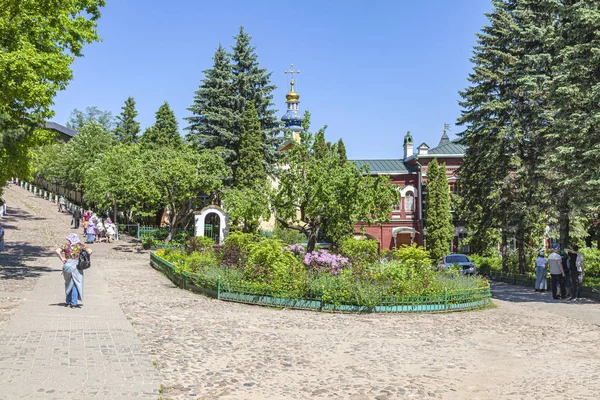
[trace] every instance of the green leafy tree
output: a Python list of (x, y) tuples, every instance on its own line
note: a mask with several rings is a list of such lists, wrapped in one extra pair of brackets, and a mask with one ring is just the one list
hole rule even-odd
[(167, 207), (170, 231), (165, 241), (169, 242), (178, 227), (188, 220), (193, 214), (199, 193), (209, 194), (223, 187), (223, 180), (230, 174), (219, 150), (205, 150), (198, 152), (185, 148), (164, 147), (164, 148), (147, 150), (144, 154), (144, 173), (151, 191), (154, 195), (153, 199), (155, 204)]
[(163, 105), (161, 105), (156, 113), (156, 121), (154, 125), (146, 130), (141, 139), (141, 144), (147, 147), (158, 148), (166, 147), (179, 148), (183, 147), (183, 142), (178, 130), (178, 124), (174, 113), (166, 101)]
[(265, 181), (262, 186), (244, 187), (227, 189), (222, 196), (223, 204), (230, 218), (232, 229), (240, 228), (244, 233), (254, 233), (258, 231), (259, 224), (261, 219), (267, 219), (270, 217), (269, 200), (269, 191), (268, 182)]
[(242, 125), (242, 129), (238, 154), (239, 159), (235, 173), (235, 187), (264, 187), (267, 179), (267, 175), (264, 164), (264, 156), (263, 147), (264, 141), (263, 133), (260, 128), (260, 123), (257, 117), (255, 105), (252, 102), (248, 102)]
[(46, 119), (50, 119), (54, 114), (52, 110), (53, 100), (57, 92), (66, 88), (72, 77), (71, 65), (75, 57), (80, 57), (84, 45), (99, 40), (96, 29), (96, 22), (100, 16), (100, 8), (106, 4), (103, 0), (68, 0), (60, 2), (24, 1), (8, 0), (1, 3), (0, 10), (0, 74), (1, 78), (0, 91), (0, 186), (8, 179), (15, 176), (26, 178), (33, 171), (30, 162), (31, 149), (47, 141), (49, 133), (38, 130)]
[(431, 256), (435, 260), (439, 260), (448, 253), (453, 237), (453, 228), (452, 217), (450, 209), (450, 194), (446, 174), (446, 169), (445, 164), (438, 164), (436, 157), (427, 166), (427, 206), (425, 210), (427, 234), (427, 248)]
[(110, 133), (101, 125), (96, 122), (90, 122), (82, 126), (78, 132), (64, 147), (64, 152), (61, 156), (59, 169), (61, 172), (59, 176), (59, 180), (65, 187), (80, 191), (85, 191), (84, 178), (85, 171), (90, 168), (93, 163), (115, 144), (114, 136)]
[(7, 128), (20, 128), (24, 121), (31, 121), (37, 124), (53, 116), (52, 107), (53, 99), (57, 92), (64, 89), (72, 78), (71, 65), (75, 57), (81, 57), (83, 46), (99, 40), (95, 24), (100, 17), (100, 8), (106, 4), (103, 0), (68, 0), (60, 2), (47, 2), (38, 0), (24, 1), (9, 0), (2, 2), (0, 9), (0, 47), (2, 55), (0, 59), (0, 73), (3, 83), (0, 87), (0, 132), (4, 132)]
[[(278, 151), (282, 139), (279, 135), (280, 129), (280, 124), (273, 106), (273, 93), (276, 88), (271, 82), (271, 74), (265, 69), (260, 67), (255, 49), (251, 44), (251, 36), (240, 26), (239, 33), (234, 37), (235, 43), (233, 48), (232, 59), (233, 86), (235, 91), (236, 99), (234, 106), (234, 132), (241, 133), (242, 117), (245, 111), (245, 105), (247, 101), (254, 102), (260, 124), (265, 140), (264, 149), (266, 165), (273, 169), (278, 161), (280, 155)], [(239, 136), (233, 138), (232, 149), (236, 154), (239, 146)]]
[(389, 178), (381, 176), (373, 177), (366, 171), (359, 171), (353, 163), (340, 164), (338, 155), (330, 152), (323, 158), (317, 159), (314, 153), (314, 140), (312, 135), (307, 132), (303, 134), (302, 142), (294, 146), (287, 152), (284, 160), (286, 167), (281, 170), (278, 187), (271, 200), (277, 221), (285, 228), (296, 230), (304, 234), (308, 240), (307, 251), (313, 251), (320, 233), (325, 228), (328, 236), (337, 241), (351, 233), (356, 221), (363, 221), (369, 225), (387, 220), (392, 210), (392, 205), (397, 197), (397, 189), (390, 182)]
[(67, 123), (67, 127), (76, 130), (78, 130), (86, 124), (90, 122), (95, 122), (103, 126), (105, 130), (110, 131), (114, 128), (114, 118), (111, 113), (112, 112), (99, 110), (97, 106), (89, 106), (83, 111), (75, 108), (71, 113), (69, 121)]
[(199, 88), (195, 93), (193, 104), (188, 109), (193, 115), (184, 119), (190, 124), (185, 129), (189, 132), (186, 137), (186, 141), (195, 147), (212, 149), (218, 147), (222, 147), (226, 153), (226, 161), (230, 163), (234, 162), (235, 152), (234, 114), (235, 94), (232, 83), (233, 77), (230, 57), (220, 44), (213, 58), (214, 63), (212, 68), (204, 71), (204, 78)]
[(140, 132), (140, 125), (136, 118), (138, 115), (135, 105), (136, 104), (134, 98), (130, 96), (125, 102), (121, 113), (117, 118), (116, 127), (114, 131), (114, 134), (119, 141), (125, 144), (130, 144), (138, 141), (138, 135)]
[(325, 129), (320, 129), (315, 136), (315, 140), (313, 146), (313, 153), (315, 158), (319, 160), (328, 157), (328, 150), (327, 145), (325, 139)]

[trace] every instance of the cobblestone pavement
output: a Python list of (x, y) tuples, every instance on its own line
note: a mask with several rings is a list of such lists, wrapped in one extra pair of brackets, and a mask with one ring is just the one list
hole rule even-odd
[(7, 229), (6, 238), (7, 254), (0, 254), (0, 362), (0, 399), (158, 399), (160, 377), (135, 331), (121, 310), (107, 283), (103, 266), (109, 263), (106, 259), (107, 245), (97, 245), (93, 268), (85, 272), (84, 298), (83, 307), (74, 309), (65, 308), (64, 282), (61, 273), (62, 265), (52, 252), (69, 232), (70, 217), (66, 214), (59, 214), (51, 204), (28, 193), (21, 188), (11, 187), (6, 194), (9, 215), (2, 220)]
[[(503, 285), (494, 286), (497, 308), (481, 311), (444, 314), (394, 315), (346, 315), (266, 308), (214, 300), (177, 288), (166, 278), (149, 266), (147, 253), (125, 240), (106, 250), (106, 261), (101, 267), (110, 292), (118, 301), (161, 376), (161, 396), (165, 399), (377, 399), (527, 399), (557, 396), (579, 399), (596, 399), (600, 390), (600, 327), (598, 323), (600, 305), (596, 303), (560, 304), (549, 301), (547, 296)], [(93, 286), (86, 282), (87, 294), (91, 293)]]

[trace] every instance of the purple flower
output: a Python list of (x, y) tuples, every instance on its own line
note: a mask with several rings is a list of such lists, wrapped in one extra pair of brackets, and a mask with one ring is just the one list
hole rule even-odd
[(305, 254), (303, 262), (312, 272), (327, 272), (333, 275), (337, 275), (345, 268), (350, 266), (349, 260), (347, 258), (337, 254), (331, 254), (322, 248), (321, 250)]
[(295, 257), (304, 256), (306, 252), (304, 245), (300, 244), (293, 244), (295, 245), (290, 245), (286, 247)]

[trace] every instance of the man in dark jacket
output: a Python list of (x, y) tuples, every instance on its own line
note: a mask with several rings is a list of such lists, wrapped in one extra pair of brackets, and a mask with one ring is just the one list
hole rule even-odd
[(73, 222), (72, 224), (75, 230), (79, 228), (80, 221), (82, 217), (81, 211), (79, 207), (75, 207), (74, 211), (73, 212)]

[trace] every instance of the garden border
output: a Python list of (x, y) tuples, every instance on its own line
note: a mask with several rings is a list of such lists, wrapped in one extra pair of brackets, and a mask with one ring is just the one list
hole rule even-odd
[(150, 263), (153, 268), (164, 273), (173, 283), (182, 288), (214, 298), (221, 300), (257, 305), (317, 311), (356, 313), (404, 313), (427, 312), (446, 312), (481, 309), (491, 305), (491, 293), (489, 284), (486, 288), (458, 291), (445, 291), (443, 295), (407, 296), (394, 297), (386, 304), (374, 306), (363, 306), (331, 303), (326, 301), (325, 292), (321, 298), (305, 299), (297, 299), (283, 298), (261, 293), (254, 293), (250, 290), (244, 290), (243, 285), (229, 284), (218, 279), (217, 290), (200, 287), (193, 282), (193, 275), (185, 272), (181, 275), (175, 272), (176, 267), (151, 251), (150, 256)]

